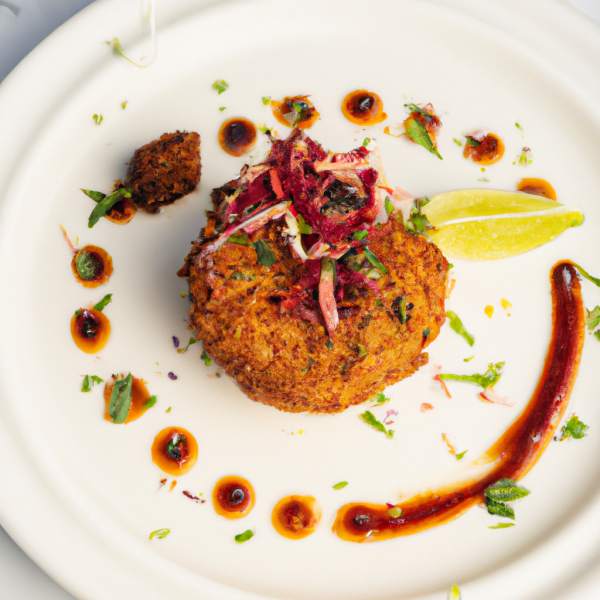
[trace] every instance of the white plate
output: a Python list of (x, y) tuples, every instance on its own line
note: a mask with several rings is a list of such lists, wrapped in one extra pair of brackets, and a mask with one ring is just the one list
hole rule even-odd
[[(104, 42), (118, 35), (130, 55), (136, 57), (136, 2), (103, 1), (84, 11), (43, 44), (10, 76), (0, 90), (3, 142), (0, 157), (0, 279), (3, 293), (0, 320), (0, 459), (2, 524), (34, 560), (79, 598), (172, 597), (195, 594), (205, 598), (441, 598), (451, 583), (460, 582), (464, 598), (513, 598), (547, 598), (600, 548), (594, 529), (600, 520), (600, 503), (597, 495), (600, 410), (594, 396), (600, 344), (588, 337), (571, 406), (593, 429), (584, 441), (552, 445), (524, 482), (533, 493), (516, 506), (518, 526), (501, 532), (486, 528), (498, 521), (477, 508), (449, 525), (385, 543), (357, 545), (342, 542), (329, 531), (337, 509), (347, 501), (395, 501), (467, 476), (469, 463), (494, 442), (527, 403), (539, 376), (550, 334), (549, 268), (559, 259), (570, 258), (599, 274), (598, 138), (600, 121), (594, 102), (600, 84), (594, 70), (600, 55), (596, 29), (560, 2), (506, 2), (482, 5), (474, 0), (438, 2), (362, 2), (172, 2), (162, 8), (159, 59), (142, 71), (110, 53)], [(367, 136), (379, 139), (389, 180), (419, 195), (482, 185), (513, 190), (521, 176), (549, 178), (562, 202), (583, 207), (587, 223), (532, 253), (495, 263), (455, 263), (456, 288), (447, 306), (458, 313), (477, 340), (473, 349), (446, 327), (430, 349), (430, 364), (441, 364), (447, 372), (482, 372), (488, 362), (506, 360), (506, 372), (497, 390), (517, 401), (513, 408), (481, 404), (472, 386), (455, 384), (451, 401), (432, 383), (430, 366), (389, 390), (390, 407), (399, 411), (394, 439), (389, 441), (356, 418), (364, 406), (333, 416), (288, 415), (248, 400), (226, 376), (216, 380), (199, 359), (200, 345), (179, 356), (172, 347), (171, 335), (187, 340), (185, 287), (175, 274), (204, 220), (210, 190), (235, 175), (244, 161), (225, 156), (215, 141), (222, 120), (237, 114), (272, 125), (276, 123), (261, 98), (309, 92), (322, 117), (309, 134), (334, 151), (351, 149)], [(91, 204), (77, 188), (108, 189), (136, 147), (178, 127), (202, 134), (203, 179), (197, 192), (156, 216), (139, 215), (122, 229), (103, 220), (92, 231), (85, 227)], [(84, 372), (105, 377), (125, 369), (145, 379), (159, 403), (140, 420), (123, 428), (105, 422), (100, 388), (83, 395), (79, 390)], [(171, 493), (157, 487), (162, 474), (151, 461), (149, 447), (157, 431), (174, 423), (190, 429), (200, 444), (199, 462)], [(81, 354), (69, 338), (68, 323), (73, 310), (112, 291), (115, 298), (106, 310), (114, 332), (100, 359)], [(408, 142), (381, 134), (384, 126), (402, 123), (405, 101), (433, 102), (444, 123), (439, 141), (443, 162)], [(180, 494), (185, 489), (208, 497), (218, 477), (236, 473), (249, 478), (257, 492), (256, 507), (245, 520), (228, 522), (215, 514), (209, 502), (199, 506)], [(320, 529), (301, 543), (282, 539), (269, 524), (274, 502), (291, 493), (314, 495), (324, 510)], [(73, 238), (105, 247), (114, 257), (115, 273), (106, 287), (86, 291), (73, 280), (59, 222)], [(479, 183), (480, 168), (464, 160), (451, 139), (480, 128), (497, 132), (507, 144), (505, 159), (485, 171), (490, 183)], [(389, 120), (365, 132), (345, 121), (339, 107), (347, 91), (368, 88), (382, 96)], [(468, 456), (458, 464), (440, 440), (446, 432)], [(524, 144), (532, 148), (534, 161), (527, 169), (512, 164)], [(600, 304), (600, 290), (584, 282), (585, 306)], [(257, 532), (250, 542), (237, 546), (232, 537), (250, 527)], [(168, 538), (148, 541), (150, 531), (170, 527)], [(219, 96), (210, 85), (221, 77), (231, 86)], [(502, 297), (514, 304), (510, 318), (499, 305)], [(433, 403), (435, 411), (419, 413), (422, 401)], [(482, 312), (487, 304), (496, 306), (491, 321)], [(102, 112), (105, 121), (97, 127), (90, 116)], [(331, 489), (341, 479), (351, 482), (341, 491)]]

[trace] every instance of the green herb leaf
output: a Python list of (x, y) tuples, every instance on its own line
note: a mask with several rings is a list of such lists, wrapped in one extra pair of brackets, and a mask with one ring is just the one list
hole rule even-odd
[(596, 306), (591, 312), (586, 309), (586, 324), (589, 330), (595, 329), (600, 323), (600, 306)]
[(515, 125), (517, 128), (522, 130), (523, 129), (521, 125), (517, 122), (516, 121)]
[(593, 334), (600, 342), (600, 330), (598, 330), (594, 332)]
[(229, 86), (229, 84), (225, 81), (221, 79), (220, 79), (218, 80), (217, 80), (213, 83), (212, 88), (216, 90), (218, 94), (219, 95), (225, 91), (226, 91)]
[(457, 333), (462, 336), (469, 345), (469, 346), (473, 346), (475, 339), (466, 329), (457, 314), (453, 311), (446, 311), (446, 316), (450, 321), (450, 327)]
[(473, 138), (469, 136), (466, 136), (467, 143), (472, 146), (475, 147), (482, 145), (480, 144), (482, 143)]
[(486, 497), (486, 507), (489, 514), (495, 515), (508, 518), (514, 520), (515, 518), (514, 510), (503, 502), (492, 500)]
[(376, 299), (376, 306), (378, 307), (382, 307), (384, 306), (382, 301), (380, 299)]
[(311, 226), (307, 224), (302, 214), (298, 213), (297, 220), (298, 224), (298, 228), (301, 234), (305, 234), (309, 235), (312, 234), (312, 228)]
[(149, 537), (150, 541), (155, 536), (161, 539), (165, 538), (169, 533), (170, 535), (170, 529), (169, 529), (163, 528), (165, 529), (160, 529), (152, 532)]
[(362, 357), (367, 355), (367, 352), (365, 346), (359, 343), (358, 345), (359, 349), (359, 357)]
[(272, 130), (272, 129), (261, 123), (257, 123), (257, 126), (260, 132), (264, 134), (271, 134)]
[(375, 400), (377, 405), (380, 405), (391, 400), (389, 399), (391, 398), (387, 398), (383, 392), (381, 392), (377, 394), (377, 396), (373, 399)]
[(410, 112), (416, 112), (426, 117), (426, 119), (431, 119), (431, 115), (415, 104), (413, 103), (408, 103), (404, 105), (404, 106), (409, 109)]
[(211, 358), (208, 355), (206, 351), (207, 350), (203, 350), (201, 357), (201, 358), (204, 362), (206, 366), (211, 366), (212, 362)]
[(600, 279), (596, 278), (592, 276), (580, 266), (578, 264), (574, 263), (572, 264), (577, 268), (581, 275), (596, 285), (596, 286), (600, 287)]
[(589, 429), (589, 426), (585, 424), (574, 414), (561, 429), (562, 436), (561, 437), (561, 441), (569, 437), (573, 437), (575, 439), (581, 439), (587, 435), (585, 432)]
[(95, 384), (99, 384), (104, 382), (104, 380), (97, 376), (93, 375), (91, 376), (92, 386)]
[(461, 593), (459, 588), (457, 584), (453, 584), (447, 594), (447, 600), (461, 600)]
[(455, 266), (451, 263), (448, 263), (448, 270), (452, 269)]
[(133, 378), (130, 372), (125, 378), (115, 381), (111, 395), (109, 406), (109, 415), (113, 423), (120, 424), (124, 423), (128, 415), (131, 406), (132, 386), (132, 380)]
[(368, 137), (364, 139), (362, 145), (363, 147), (367, 147), (370, 142), (371, 142), (371, 138), (368, 138)]
[(227, 108), (223, 106), (224, 107), (219, 107), (219, 111), (221, 111), (221, 112), (225, 110)]
[(103, 116), (102, 114), (98, 115), (99, 114), (94, 114), (93, 116), (93, 120), (94, 120), (96, 125), (100, 125), (103, 120)]
[(372, 265), (378, 269), (381, 273), (385, 275), (388, 271), (374, 254), (370, 250), (366, 245), (363, 249), (366, 257)]
[(456, 460), (460, 460), (465, 456), (468, 451), (469, 450), (466, 450), (461, 453), (456, 455)]
[(403, 515), (403, 512), (401, 508), (397, 507), (393, 507), (388, 510), (388, 515), (392, 518), (397, 518)]
[(390, 429), (386, 430), (385, 426), (379, 421), (376, 418), (369, 410), (364, 413), (358, 416), (366, 423), (386, 435), (386, 437), (390, 439), (393, 438), (394, 431)]
[(395, 210), (394, 204), (393, 204), (388, 196), (386, 196), (385, 201), (385, 209), (388, 216)]
[(125, 109), (128, 103), (128, 101), (126, 101), (122, 103), (121, 106), (123, 110)]
[(327, 346), (328, 350), (333, 350), (334, 348), (334, 346), (332, 340), (329, 338), (328, 337), (326, 344), (326, 348)]
[(484, 375), (477, 374), (469, 375), (439, 374), (439, 378), (442, 380), (446, 380), (470, 382), (475, 384), (485, 389), (492, 387), (497, 383), (501, 376), (500, 372), (504, 365), (504, 361), (499, 363), (490, 363), (487, 370)]
[(177, 351), (179, 353), (186, 353), (189, 349), (190, 346), (197, 343), (197, 341), (194, 337), (190, 337), (189, 341), (186, 347), (184, 348), (178, 348)]
[(250, 530), (246, 530), (246, 531), (242, 533), (235, 536), (235, 542), (238, 543), (243, 543), (251, 539), (254, 535), (254, 533)]
[(368, 230), (360, 230), (354, 232), (354, 236), (357, 241), (359, 241), (365, 238), (368, 234), (369, 233)]
[(297, 101), (293, 102), (293, 109), (296, 114), (296, 117), (293, 124), (294, 127), (304, 120), (310, 119), (312, 112), (310, 106), (306, 102), (302, 100)]
[(168, 413), (172, 412), (171, 411), (171, 407), (168, 407), (165, 412)]
[(490, 529), (500, 529), (507, 528), (515, 526), (515, 523), (499, 523), (496, 525), (487, 527)]
[(90, 392), (91, 390), (90, 380), (88, 375), (85, 375), (84, 379), (83, 380), (81, 391), (84, 392)]
[(464, 362), (469, 362), (476, 356), (474, 355), (468, 358), (464, 358), (463, 361)]
[(440, 159), (442, 158), (438, 151), (434, 146), (433, 142), (427, 130), (420, 120), (413, 118), (408, 118), (405, 122), (406, 135), (414, 142), (420, 145), (436, 156)]
[(108, 211), (119, 201), (123, 198), (131, 198), (131, 190), (126, 188), (120, 188), (109, 196), (105, 196), (97, 205), (93, 210), (88, 220), (88, 227), (91, 228), (98, 222), (101, 217), (105, 216)]
[(342, 489), (348, 485), (348, 482), (344, 481), (343, 481), (331, 486), (334, 487), (332, 488), (337, 490)]
[(240, 231), (235, 234), (228, 237), (227, 242), (235, 243), (236, 244), (246, 246), (252, 246), (252, 242), (251, 242), (247, 233), (243, 231)]
[(106, 295), (105, 295), (101, 301), (100, 301), (95, 305), (94, 305), (93, 309), (101, 312), (112, 300), (112, 298), (113, 294), (108, 294)]
[(277, 259), (275, 255), (268, 244), (264, 239), (260, 239), (252, 244), (257, 254), (257, 262), (269, 268), (275, 263)]
[(271, 97), (262, 97), (262, 101), (263, 105), (269, 105), (271, 100)]
[(529, 495), (530, 491), (523, 487), (518, 485), (513, 479), (503, 478), (490, 486), (484, 491), (484, 495), (489, 499), (494, 501), (503, 502), (513, 501)]
[(81, 279), (88, 281), (94, 279), (98, 274), (99, 269), (101, 266), (98, 261), (91, 253), (86, 250), (81, 250), (76, 254), (75, 264), (76, 270)]
[(142, 407), (144, 409), (148, 409), (152, 407), (156, 404), (157, 400), (157, 396), (153, 395), (148, 400)]
[(103, 200), (106, 196), (106, 195), (100, 192), (89, 190), (84, 189), (80, 188), (82, 192), (83, 192), (89, 197), (93, 200), (98, 203)]
[(457, 138), (453, 138), (454, 143), (457, 144), (457, 145), (462, 147), (462, 143), (461, 141), (456, 139)]

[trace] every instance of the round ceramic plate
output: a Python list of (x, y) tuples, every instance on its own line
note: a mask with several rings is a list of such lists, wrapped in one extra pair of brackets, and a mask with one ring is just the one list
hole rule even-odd
[[(479, 473), (473, 463), (502, 433), (528, 403), (541, 371), (550, 336), (549, 270), (556, 261), (568, 257), (598, 276), (600, 269), (598, 140), (600, 121), (594, 98), (600, 49), (595, 28), (559, 2), (398, 1), (254, 2), (159, 2), (159, 55), (151, 68), (139, 69), (112, 53), (104, 42), (118, 35), (128, 55), (136, 59), (144, 50), (138, 42), (137, 2), (106, 0), (89, 7), (40, 46), (0, 88), (3, 141), (1, 152), (0, 274), (3, 307), (0, 316), (0, 459), (2, 524), (30, 556), (78, 598), (163, 597), (321, 599), (443, 598), (450, 584), (459, 583), (465, 598), (549, 598), (599, 549), (599, 496), (600, 406), (595, 399), (600, 343), (588, 335), (568, 414), (575, 412), (592, 428), (584, 440), (553, 443), (523, 483), (532, 493), (516, 505), (516, 528), (491, 530), (498, 520), (477, 507), (451, 523), (419, 534), (377, 544), (346, 544), (330, 531), (337, 509), (349, 501), (396, 502)], [(178, 355), (171, 336), (188, 343), (186, 282), (175, 275), (204, 222), (211, 189), (236, 176), (246, 159), (227, 156), (217, 145), (217, 132), (224, 119), (240, 115), (283, 131), (260, 98), (308, 93), (322, 116), (308, 134), (329, 149), (347, 152), (368, 137), (378, 140), (389, 181), (419, 196), (474, 186), (514, 190), (521, 177), (541, 177), (551, 181), (561, 202), (583, 208), (586, 223), (528, 254), (490, 263), (453, 262), (456, 285), (446, 308), (456, 311), (476, 340), (472, 348), (447, 326), (429, 349), (429, 366), (386, 391), (392, 401), (372, 410), (380, 420), (395, 409), (394, 439), (388, 439), (358, 419), (365, 405), (330, 416), (286, 414), (248, 399), (217, 367), (203, 364), (200, 343)], [(156, 216), (140, 214), (124, 228), (103, 220), (90, 231), (86, 223), (93, 204), (78, 188), (108, 191), (137, 147), (178, 128), (201, 133), (203, 180), (196, 191)], [(103, 420), (102, 388), (80, 392), (84, 373), (105, 378), (122, 370), (144, 378), (159, 401), (139, 421), (120, 427)], [(174, 424), (193, 432), (201, 449), (196, 466), (169, 491), (149, 454), (155, 433)], [(317, 533), (297, 543), (280, 537), (269, 524), (272, 506), (287, 494), (313, 495), (324, 510)], [(232, 473), (249, 479), (258, 494), (253, 512), (243, 520), (229, 521), (183, 495), (183, 490), (208, 498), (217, 479)], [(81, 354), (68, 333), (73, 310), (98, 300), (108, 292), (114, 299), (105, 310), (114, 332), (99, 356)], [(406, 102), (433, 103), (444, 124), (438, 140), (443, 161), (404, 139), (384, 135), (382, 128), (402, 125)], [(114, 258), (115, 272), (108, 285), (86, 290), (72, 278), (69, 251), (58, 224), (78, 243), (102, 245)], [(433, 379), (435, 364), (452, 373), (482, 373), (490, 362), (507, 362), (497, 391), (516, 403), (511, 407), (480, 403), (475, 385), (453, 384), (449, 400)], [(377, 92), (384, 101), (388, 121), (366, 130), (348, 123), (339, 105), (347, 92), (362, 88)], [(465, 158), (452, 139), (483, 128), (497, 133), (506, 143), (505, 158), (485, 171)], [(584, 304), (590, 309), (600, 303), (600, 290), (584, 281)], [(531, 148), (534, 162), (523, 168), (517, 160), (524, 146)], [(465, 457), (458, 462), (441, 439), (444, 432)], [(250, 528), (254, 539), (237, 545), (233, 537)], [(149, 540), (150, 531), (169, 527), (169, 537)], [(224, 78), (230, 87), (220, 96), (211, 86)], [(341, 480), (349, 483), (342, 491), (331, 487)], [(492, 319), (483, 312), (486, 305), (495, 307)], [(435, 408), (421, 414), (423, 401)], [(91, 115), (104, 115), (98, 127)]]

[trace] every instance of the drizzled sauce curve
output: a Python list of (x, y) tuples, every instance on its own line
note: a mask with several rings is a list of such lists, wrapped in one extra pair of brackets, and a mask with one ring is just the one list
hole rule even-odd
[(552, 322), (552, 335), (543, 370), (534, 393), (524, 411), (482, 458), (487, 462), (496, 462), (495, 467), (486, 475), (479, 479), (450, 489), (418, 496), (397, 506), (404, 512), (397, 518), (389, 517), (387, 505), (355, 503), (346, 504), (339, 509), (332, 529), (342, 540), (355, 542), (378, 541), (413, 534), (456, 518), (484, 498), (483, 493), (488, 486), (502, 478), (520, 479), (532, 468), (551, 439), (565, 411), (576, 376), (583, 346), (585, 321), (580, 286), (575, 267), (569, 261), (561, 261), (552, 268), (550, 275), (553, 311)]

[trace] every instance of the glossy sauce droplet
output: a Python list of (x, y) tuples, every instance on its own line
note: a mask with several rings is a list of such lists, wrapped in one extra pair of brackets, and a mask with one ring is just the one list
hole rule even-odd
[(279, 123), (291, 128), (296, 127), (303, 129), (309, 129), (316, 121), (319, 118), (320, 114), (309, 99), (309, 96), (304, 96), (284, 97), (281, 102), (271, 100), (272, 113)]
[(383, 121), (387, 118), (387, 114), (383, 112), (383, 103), (380, 97), (375, 93), (364, 90), (356, 90), (347, 95), (342, 102), (342, 111), (345, 117), (351, 122), (359, 125), (368, 126), (377, 124)]
[[(150, 394), (142, 380), (134, 377), (132, 379), (132, 392), (130, 409), (124, 424), (127, 424), (139, 418), (146, 412), (147, 408), (143, 408), (149, 399)], [(104, 390), (105, 410), (104, 418), (108, 421), (112, 422), (108, 412), (112, 393), (115, 381), (111, 379), (106, 382)]]
[(308, 496), (288, 496), (279, 501), (274, 508), (272, 514), (272, 523), (276, 531), (281, 535), (286, 538), (295, 540), (304, 538), (313, 533), (316, 529), (320, 521), (321, 515), (321, 510), (314, 497)]
[(179, 476), (188, 472), (196, 462), (198, 454), (198, 445), (193, 435), (185, 429), (180, 427), (169, 427), (164, 429), (155, 437), (151, 450), (152, 460), (160, 469), (168, 474), (175, 476)]
[(214, 508), (218, 515), (231, 519), (237, 519), (248, 515), (254, 506), (255, 500), (255, 493), (250, 483), (245, 479), (238, 476), (227, 476), (218, 481), (213, 491), (212, 498)]
[(92, 245), (88, 245), (77, 251), (73, 259), (71, 264), (75, 279), (85, 287), (92, 288), (100, 286), (108, 281), (113, 271), (112, 257), (103, 249)]
[(557, 197), (555, 190), (549, 182), (545, 180), (536, 178), (523, 178), (517, 185), (517, 189), (522, 192), (547, 198), (548, 199), (556, 201)]
[(257, 136), (257, 131), (255, 125), (250, 121), (244, 118), (233, 118), (224, 122), (220, 129), (218, 136), (219, 143), (223, 150), (229, 154), (238, 157), (249, 151), (255, 144)]
[(480, 136), (476, 134), (472, 136), (466, 136), (467, 139), (465, 143), (463, 154), (464, 158), (470, 158), (475, 162), (481, 165), (490, 165), (499, 161), (504, 154), (505, 148), (501, 139), (496, 135), (492, 133)]
[(70, 328), (72, 337), (76, 345), (84, 352), (90, 354), (96, 353), (103, 349), (109, 339), (111, 328), (109, 319), (100, 311), (93, 309), (80, 309), (72, 316)]

